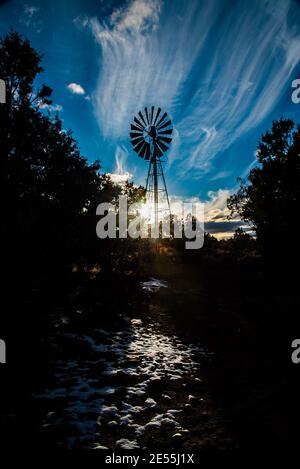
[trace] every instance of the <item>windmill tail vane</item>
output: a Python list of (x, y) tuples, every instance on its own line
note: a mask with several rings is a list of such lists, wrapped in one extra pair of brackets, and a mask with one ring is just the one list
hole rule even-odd
[(167, 113), (162, 111), (160, 107), (157, 108), (153, 107), (145, 107), (143, 111), (139, 111), (132, 121), (130, 129), (130, 138), (134, 151), (143, 159), (149, 162), (146, 184), (146, 198), (147, 204), (151, 213), (149, 217), (153, 219), (156, 230), (159, 224), (159, 216), (162, 211), (162, 202), (164, 198), (170, 214), (170, 206), (168, 193), (161, 158), (168, 149), (172, 140), (172, 136), (173, 128), (172, 123)]

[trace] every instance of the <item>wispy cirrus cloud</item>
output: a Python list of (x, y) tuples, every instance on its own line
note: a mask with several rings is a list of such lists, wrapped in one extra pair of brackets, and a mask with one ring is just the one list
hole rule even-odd
[[(95, 18), (90, 19), (89, 24), (96, 40), (101, 48), (101, 63), (97, 88), (94, 95), (95, 110), (103, 135), (107, 137), (127, 137), (129, 123), (136, 111), (149, 104), (157, 104), (171, 111), (176, 108), (182, 85), (187, 78), (210, 29), (209, 17), (213, 14), (213, 7), (214, 1), (209, 2), (209, 6), (201, 9), (201, 14), (197, 13), (199, 2), (194, 1), (180, 4), (169, 2), (167, 14), (163, 12), (163, 3), (159, 0), (133, 0), (127, 8), (119, 9), (104, 23)], [(195, 24), (194, 19), (196, 13), (200, 22)]]
[(111, 14), (110, 22), (114, 29), (120, 32), (128, 30), (133, 30), (137, 32), (145, 32), (150, 26), (150, 29), (158, 23), (161, 4), (159, 0), (152, 0), (151, 2), (147, 0), (135, 0), (130, 3), (127, 8), (119, 8), (113, 11), (112, 16)]
[(43, 23), (43, 22), (40, 15), (40, 7), (37, 6), (33, 4), (24, 4), (23, 9), (23, 13), (19, 21), (26, 26), (26, 27), (31, 29), (38, 33), (40, 33), (42, 29)]
[(211, 59), (202, 76), (203, 80), (191, 104), (192, 112), (179, 123), (179, 131), (188, 135), (192, 145), (192, 150), (183, 170), (188, 171), (192, 169), (204, 170), (208, 168), (215, 155), (227, 148), (240, 137), (258, 125), (270, 112), (278, 102), (284, 91), (290, 77), (300, 60), (300, 34), (288, 26), (289, 13), (293, 12), (294, 2), (278, 0), (273, 2), (265, 1), (247, 3), (246, 8), (244, 2), (235, 2), (230, 10), (218, 24), (218, 32)]
[[(233, 143), (242, 135), (254, 128), (268, 115), (282, 95), (285, 85), (300, 60), (300, 39), (299, 30), (288, 27), (289, 16), (292, 12), (293, 0), (277, 0), (272, 2), (265, 0), (249, 2), (237, 1), (230, 4), (213, 0), (207, 2), (192, 0), (184, 2), (163, 2), (159, 0), (133, 0), (126, 6), (115, 10), (105, 23), (96, 18), (81, 19), (81, 25), (90, 27), (101, 49), (101, 64), (94, 99), (95, 112), (104, 137), (127, 138), (128, 122), (138, 109), (150, 104), (157, 104), (172, 112), (182, 146), (177, 144), (177, 156), (183, 157), (180, 166), (181, 174), (192, 171), (197, 175), (210, 170), (214, 157)], [(189, 93), (185, 92), (187, 81), (191, 84)]]

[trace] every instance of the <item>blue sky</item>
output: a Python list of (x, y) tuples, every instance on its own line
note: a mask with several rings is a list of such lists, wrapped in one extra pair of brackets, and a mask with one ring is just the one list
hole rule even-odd
[(129, 173), (137, 183), (145, 183), (146, 165), (132, 150), (128, 135), (130, 122), (137, 111), (146, 106), (159, 105), (171, 115), (175, 128), (174, 141), (168, 153), (165, 168), (167, 182), (170, 194), (175, 197), (198, 198), (206, 203), (206, 218), (210, 225), (215, 222), (213, 232), (232, 230), (226, 223), (226, 199), (236, 186), (236, 177), (245, 175), (255, 163), (255, 151), (261, 135), (273, 121), (283, 115), (300, 122), (300, 105), (291, 103), (291, 81), (300, 77), (300, 2), (293, 0), (145, 0), (116, 1), (110, 0), (49, 0), (38, 1), (0, 0), (0, 35), (4, 34), (12, 27), (25, 35), (44, 56), (43, 63), (45, 71), (38, 79), (53, 88), (53, 111), (58, 110), (66, 128), (71, 128), (84, 156), (90, 161), (100, 159), (103, 170), (113, 173)]

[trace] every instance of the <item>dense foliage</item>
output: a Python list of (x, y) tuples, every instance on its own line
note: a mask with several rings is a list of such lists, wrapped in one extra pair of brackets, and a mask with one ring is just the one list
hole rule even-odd
[(70, 131), (66, 131), (59, 116), (52, 117), (50, 110), (52, 90), (44, 84), (40, 89), (35, 89), (34, 84), (36, 77), (43, 70), (41, 66), (41, 55), (33, 49), (28, 41), (15, 32), (11, 32), (0, 42), (0, 76), (5, 80), (7, 88), (7, 103), (0, 107), (1, 183), (2, 216), (5, 252), (7, 254), (6, 273), (10, 271), (15, 282), (17, 275), (24, 279), (30, 279), (55, 272), (56, 277), (70, 269), (74, 263), (83, 266), (99, 264), (103, 270), (107, 267), (111, 269), (118, 264), (118, 259), (126, 262), (129, 246), (124, 241), (116, 247), (112, 240), (99, 241), (96, 236), (96, 206), (101, 202), (115, 202), (121, 192), (126, 192), (131, 200), (135, 200), (143, 195), (143, 189), (127, 184), (122, 188), (112, 183), (107, 175), (99, 173), (100, 165), (98, 161), (90, 165), (82, 155)]
[(239, 190), (228, 200), (228, 206), (232, 214), (238, 214), (244, 220), (252, 224), (257, 236), (258, 243), (262, 252), (266, 258), (275, 262), (285, 260), (289, 262), (299, 257), (299, 244), (297, 240), (297, 234), (296, 223), (300, 200), (300, 125), (296, 126), (290, 119), (282, 119), (273, 123), (271, 132), (266, 132), (258, 146), (257, 157), (259, 165), (251, 170), (247, 182), (242, 181)]

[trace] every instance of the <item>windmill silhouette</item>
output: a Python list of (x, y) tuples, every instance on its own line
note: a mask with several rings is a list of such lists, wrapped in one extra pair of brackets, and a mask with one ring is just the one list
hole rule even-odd
[(172, 140), (172, 136), (173, 128), (171, 120), (166, 112), (163, 113), (160, 107), (156, 108), (152, 106), (141, 111), (135, 116), (131, 125), (130, 138), (135, 152), (143, 159), (149, 161), (148, 173), (146, 183), (146, 198), (150, 213), (150, 217), (154, 223), (155, 233), (158, 233), (158, 228), (160, 220), (158, 215), (163, 211), (162, 202), (165, 197), (169, 214), (170, 214), (170, 206), (168, 193), (162, 165), (162, 158), (164, 154), (168, 149)]

